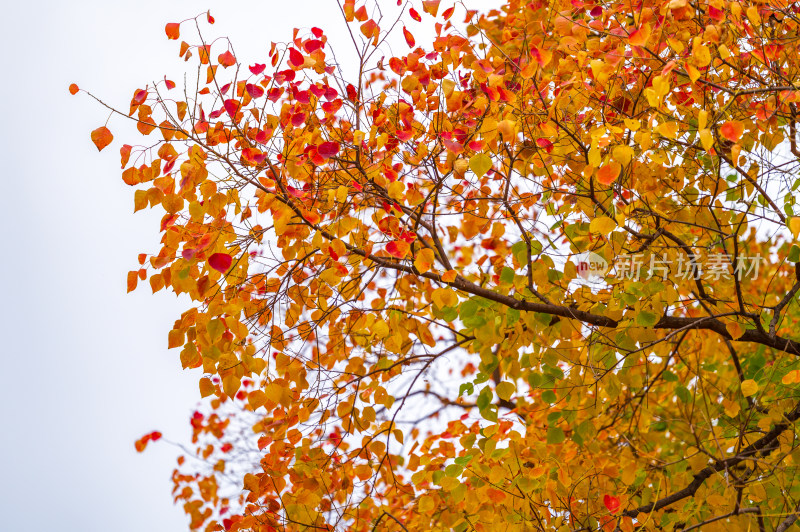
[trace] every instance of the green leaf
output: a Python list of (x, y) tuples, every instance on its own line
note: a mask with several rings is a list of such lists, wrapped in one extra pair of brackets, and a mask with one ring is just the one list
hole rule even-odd
[(681, 402), (686, 403), (690, 403), (692, 399), (692, 395), (690, 391), (686, 387), (682, 386), (678, 386), (675, 391), (676, 395)]
[(788, 261), (793, 263), (800, 262), (800, 248), (796, 245), (792, 245), (792, 246), (787, 257)]
[(562, 429), (558, 427), (549, 427), (547, 434), (547, 444), (559, 444), (565, 441), (566, 437)]
[(646, 311), (640, 311), (636, 317), (636, 323), (644, 327), (651, 327), (656, 324), (658, 320), (658, 316), (654, 313)]
[(450, 464), (445, 469), (445, 475), (449, 477), (457, 477), (461, 475), (463, 471), (463, 467), (457, 464)]

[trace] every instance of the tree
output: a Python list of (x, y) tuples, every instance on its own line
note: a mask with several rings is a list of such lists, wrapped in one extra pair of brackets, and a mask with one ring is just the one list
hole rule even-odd
[[(691, 530), (787, 530), (800, 513), (800, 448), (795, 423), (800, 417), (799, 260), (800, 216), (795, 215), (800, 154), (796, 145), (799, 4), (783, 0), (623, 2), (511, 0), (485, 13), (432, 0), (407, 2), (396, 20), (381, 6), (345, 0), (341, 7), (354, 47), (358, 73), (346, 75), (331, 53), (325, 31), (316, 27), (270, 49), (270, 65), (240, 63), (228, 40), (205, 41), (202, 17), (166, 25), (167, 37), (177, 40), (197, 27), (199, 34), (180, 43), (180, 56), (198, 64), (199, 79), (181, 92), (167, 78), (136, 90), (125, 115), (135, 121), (144, 144), (121, 146), (123, 181), (134, 188), (135, 209), (163, 209), (161, 251), (139, 255), (140, 267), (128, 274), (128, 290), (147, 278), (152, 289), (188, 295), (194, 303), (175, 323), (168, 340), (185, 368), (198, 368), (207, 411), (194, 413), (194, 446), (174, 474), (176, 501), (182, 502), (195, 530)], [(414, 24), (433, 24), (433, 41), (416, 44)], [(113, 139), (105, 125), (91, 134), (100, 150)], [(395, 34), (404, 36), (405, 53), (387, 54)]]

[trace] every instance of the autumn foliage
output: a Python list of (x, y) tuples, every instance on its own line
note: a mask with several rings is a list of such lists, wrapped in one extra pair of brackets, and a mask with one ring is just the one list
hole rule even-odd
[[(184, 506), (193, 530), (479, 530), (786, 530), (800, 513), (800, 396), (800, 304), (800, 219), (796, 204), (800, 155), (796, 143), (797, 102), (800, 98), (800, 3), (779, 0), (508, 1), (484, 13), (437, 0), (410, 1), (399, 7), (343, 0), (338, 31), (349, 31), (354, 48), (331, 52), (327, 29), (296, 30), (264, 57), (243, 58), (226, 39), (209, 40), (211, 14), (166, 26), (165, 32), (200, 79), (181, 88), (167, 78), (138, 88), (116, 115), (133, 120), (142, 137), (120, 147), (123, 181), (134, 188), (134, 208), (161, 211), (161, 246), (128, 274), (128, 291), (147, 279), (151, 291), (170, 290), (195, 302), (175, 322), (167, 338), (184, 368), (195, 370), (204, 404), (192, 417), (193, 443), (173, 475), (175, 500)], [(109, 145), (118, 117), (90, 134), (99, 150)], [(137, 447), (161, 437), (152, 432)]]

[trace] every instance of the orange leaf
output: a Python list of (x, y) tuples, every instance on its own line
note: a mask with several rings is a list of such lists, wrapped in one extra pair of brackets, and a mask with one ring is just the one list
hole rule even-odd
[(132, 148), (132, 145), (125, 144), (120, 148), (121, 164), (121, 168), (125, 168), (129, 160)]
[(406, 41), (409, 47), (413, 48), (415, 45), (415, 40), (412, 34), (407, 30), (405, 26), (403, 28), (403, 33)]
[(165, 27), (166, 34), (170, 40), (178, 40), (180, 33), (180, 23), (168, 23)]
[(236, 59), (230, 51), (226, 51), (218, 56), (218, 61), (222, 66), (226, 68), (232, 66), (236, 64)]
[(422, 5), (423, 3), (423, 11), (435, 17), (437, 15), (440, 2), (440, 0), (423, 0)]
[(449, 270), (445, 272), (444, 272), (441, 277), (443, 282), (447, 282), (448, 283), (453, 282), (456, 278), (458, 273), (454, 270)]
[(720, 128), (720, 132), (724, 138), (732, 142), (736, 142), (740, 139), (742, 135), (744, 130), (744, 126), (741, 122), (735, 121), (726, 121)]
[(610, 185), (616, 180), (619, 175), (621, 170), (621, 165), (618, 163), (613, 161), (600, 168), (597, 174), (597, 178), (600, 183), (604, 185)]
[(80, 90), (77, 84), (73, 83), (69, 85), (69, 91), (71, 95), (75, 95)]
[(127, 275), (127, 292), (129, 293), (134, 290), (137, 286), (138, 282), (138, 271), (129, 271)]
[(91, 139), (98, 149), (100, 151), (112, 142), (113, 136), (109, 129), (104, 126), (98, 128), (91, 132)]
[(645, 24), (638, 29), (634, 31), (629, 34), (629, 43), (633, 46), (644, 46), (649, 38), (651, 33), (649, 24)]

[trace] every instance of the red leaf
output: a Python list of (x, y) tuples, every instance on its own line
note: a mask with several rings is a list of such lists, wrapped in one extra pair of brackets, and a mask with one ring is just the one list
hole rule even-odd
[(109, 129), (103, 126), (98, 128), (91, 132), (91, 139), (98, 149), (100, 151), (113, 141), (113, 136)]
[(258, 98), (264, 95), (264, 89), (257, 85), (248, 83), (245, 87), (247, 91), (252, 98)]
[(239, 108), (240, 104), (237, 100), (229, 99), (224, 102), (224, 107), (226, 111), (231, 117), (231, 118), (235, 118), (235, 116)]
[(297, 113), (291, 116), (291, 123), (296, 127), (298, 127), (302, 125), (305, 121), (306, 117), (305, 113), (300, 112), (302, 113)]
[(210, 256), (208, 260), (208, 264), (214, 269), (222, 273), (226, 273), (230, 269), (232, 262), (232, 258), (230, 254), (224, 253), (215, 253)]
[(78, 91), (79, 93), (79, 87), (74, 83), (73, 83), (69, 85), (69, 91), (71, 95), (75, 95)]
[(388, 243), (386, 247), (386, 251), (392, 256), (400, 259), (404, 258), (407, 254), (410, 248), (409, 243), (401, 240), (397, 241), (393, 241)]
[(235, 64), (236, 64), (236, 59), (230, 51), (226, 51), (218, 56), (218, 60), (219, 64), (226, 68)]
[(177, 40), (180, 35), (180, 23), (168, 23), (165, 27), (166, 34), (170, 40)]
[(606, 494), (603, 500), (604, 504), (609, 511), (609, 512), (614, 513), (620, 508), (620, 500), (615, 496), (610, 495)]
[(147, 90), (143, 89), (139, 89), (134, 93), (133, 102), (134, 104), (139, 105), (143, 104), (146, 101), (148, 94)]
[(297, 50), (293, 48), (289, 48), (289, 60), (292, 65), (296, 67), (299, 67), (303, 65), (305, 60), (302, 54)]
[(164, 78), (165, 84), (168, 90), (175, 88), (176, 84), (172, 81), (165, 78), (165, 80)]
[(151, 441), (155, 441), (159, 440), (162, 436), (162, 433), (158, 431), (152, 431), (154, 432), (150, 433), (150, 439)]
[(403, 28), (403, 33), (406, 41), (409, 47), (412, 48), (415, 46), (415, 40), (412, 34), (407, 30), (405, 26)]
[(331, 141), (322, 143), (317, 147), (317, 151), (323, 158), (327, 159), (336, 155), (337, 155), (340, 149), (340, 144)]
[(207, 13), (207, 20), (209, 24), (214, 24), (215, 22), (215, 18), (211, 15), (210, 10)]
[(421, 17), (417, 11), (413, 8), (409, 9), (409, 13), (412, 19), (418, 22), (421, 22)]
[(257, 75), (261, 74), (265, 69), (266, 68), (266, 64), (253, 64), (255, 65), (249, 67), (249, 71), (250, 70), (252, 74)]

